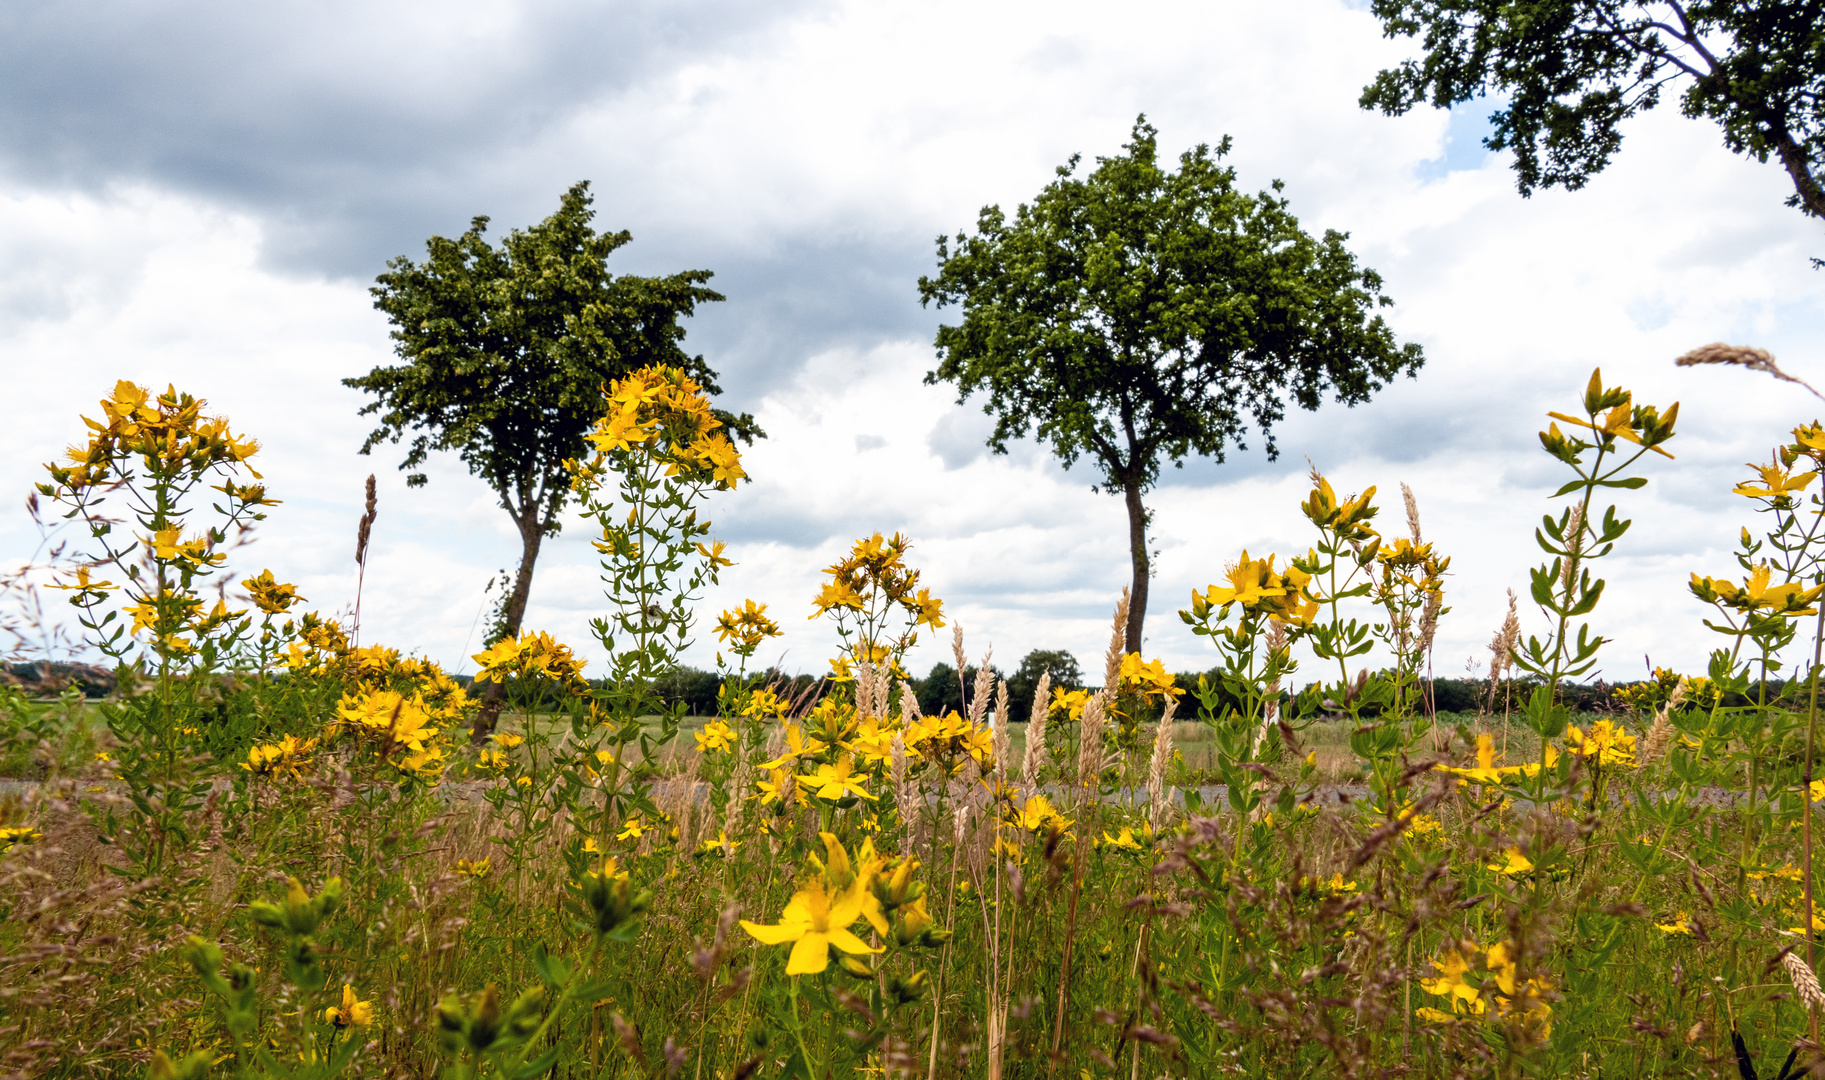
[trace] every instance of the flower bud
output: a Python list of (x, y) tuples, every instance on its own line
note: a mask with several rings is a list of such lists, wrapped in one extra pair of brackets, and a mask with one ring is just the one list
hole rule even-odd
[(846, 974), (859, 979), (872, 979), (874, 974), (872, 968), (865, 962), (859, 958), (845, 954), (838, 959), (839, 966)]
[(919, 971), (903, 978), (896, 976), (888, 980), (888, 992), (896, 1004), (905, 1005), (918, 1001), (925, 989), (927, 981), (927, 972)]

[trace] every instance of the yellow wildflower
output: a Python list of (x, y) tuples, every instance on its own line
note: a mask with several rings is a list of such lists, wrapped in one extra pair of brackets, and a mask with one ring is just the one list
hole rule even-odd
[(373, 1011), (372, 1002), (358, 1001), (351, 985), (344, 983), (340, 1005), (325, 1009), (323, 1015), (324, 1020), (339, 1029), (345, 1029), (349, 1027), (366, 1027), (373, 1022)]

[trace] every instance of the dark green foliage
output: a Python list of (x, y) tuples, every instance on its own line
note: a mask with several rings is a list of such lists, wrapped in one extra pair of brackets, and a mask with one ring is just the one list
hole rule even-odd
[(1027, 722), (1030, 718), (1034, 694), (1042, 674), (1050, 672), (1053, 689), (1077, 689), (1082, 685), (1083, 677), (1078, 661), (1070, 652), (1063, 650), (1032, 650), (1024, 657), (1016, 671), (1007, 678), (1010, 702), (1009, 715), (1014, 722)]
[(1142, 117), (1121, 155), (1102, 159), (1088, 176), (1078, 177), (1075, 155), (1040, 194), (1009, 217), (996, 205), (981, 210), (975, 233), (937, 239), (938, 274), (918, 282), (922, 303), (960, 306), (963, 319), (937, 332), (940, 363), (925, 379), (955, 383), (962, 401), (980, 391), (997, 423), (987, 445), (1000, 454), (1013, 439), (1032, 436), (1049, 445), (1067, 465), (1088, 457), (1100, 475), (1100, 490), (1125, 496), (1134, 576), (1126, 648), (1139, 652), (1150, 574), (1143, 495), (1157, 480), (1162, 459), (1180, 465), (1191, 454), (1222, 459), (1251, 425), (1261, 432), (1270, 457), (1277, 453), (1272, 430), (1289, 403), (1315, 410), (1327, 392), (1346, 405), (1361, 402), (1398, 374), (1413, 374), (1424, 359), (1418, 344), (1399, 345), (1376, 309), (1389, 305), (1379, 274), (1359, 265), (1338, 231), (1316, 238), (1302, 229), (1275, 181), (1273, 191), (1250, 195), (1236, 189), (1234, 169), (1220, 165), (1230, 140), (1182, 153), (1177, 171), (1161, 167), (1153, 127)]
[(1525, 195), (1540, 187), (1578, 188), (1607, 165), (1621, 143), (1621, 123), (1659, 103), (1663, 89), (1682, 82), (1681, 112), (1718, 122), (1728, 148), (1763, 162), (1777, 157), (1796, 190), (1788, 201), (1813, 217), (1825, 216), (1825, 191), (1818, 180), (1825, 155), (1825, 3), (1820, 0), (1721, 0), (1686, 4), (1657, 0), (1375, 0), (1373, 7), (1389, 37), (1419, 37), (1425, 55), (1380, 73), (1360, 98), (1363, 106), (1398, 115), (1424, 103), (1443, 108), (1493, 94), (1507, 99), (1493, 114), (1489, 149), (1513, 149), (1518, 188)]
[[(343, 382), (376, 397), (360, 413), (381, 417), (360, 452), (413, 433), (402, 467), (413, 487), (427, 482), (420, 468), (434, 450), (451, 450), (496, 492), (521, 533), (524, 551), (516, 580), (490, 640), (518, 634), (540, 541), (558, 530), (558, 513), (569, 499), (572, 476), (564, 462), (586, 457), (584, 436), (603, 411), (605, 383), (652, 364), (682, 367), (711, 394), (720, 392), (704, 359), (684, 352), (681, 321), (699, 305), (724, 298), (705, 286), (712, 273), (696, 269), (663, 277), (615, 276), (605, 266), (610, 255), (632, 240), (630, 232), (595, 233), (588, 183), (571, 186), (556, 213), (529, 229), (512, 231), (497, 249), (483, 237), (490, 219), (479, 215), (462, 237), (431, 237), (424, 263), (396, 257), (371, 292), (394, 326), (391, 336), (402, 362)], [(717, 415), (747, 439), (760, 434), (750, 417)]]

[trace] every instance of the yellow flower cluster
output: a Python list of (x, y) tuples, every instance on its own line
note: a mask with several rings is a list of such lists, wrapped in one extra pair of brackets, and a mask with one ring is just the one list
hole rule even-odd
[[(1550, 985), (1540, 977), (1518, 980), (1518, 953), (1512, 942), (1499, 942), (1484, 950), (1468, 940), (1445, 948), (1432, 963), (1437, 973), (1434, 978), (1421, 980), (1420, 986), (1429, 994), (1447, 999), (1449, 1011), (1424, 1006), (1415, 1012), (1419, 1018), (1437, 1023), (1449, 1023), (1463, 1016), (1484, 1016), (1493, 1002), (1496, 1016), (1516, 1022), (1529, 1039), (1542, 1040), (1551, 1036)], [(1485, 975), (1474, 984), (1468, 978), (1481, 959)]]
[[(860, 640), (847, 650), (853, 658), (883, 666), (917, 641), (916, 627), (944, 628), (941, 599), (931, 597), (929, 589), (917, 588), (921, 573), (906, 566), (905, 557), (912, 543), (900, 533), (886, 539), (878, 532), (855, 542), (848, 556), (824, 569), (830, 579), (814, 598), (812, 620), (834, 611), (841, 625), (851, 616), (860, 622)], [(907, 630), (891, 642), (885, 636), (884, 620), (896, 607), (907, 617)]]
[(1807, 588), (1800, 582), (1772, 583), (1772, 568), (1768, 562), (1757, 565), (1740, 585), (1723, 578), (1715, 579), (1692, 574), (1689, 589), (1701, 600), (1748, 614), (1765, 613), (1770, 616), (1800, 616), (1814, 614), (1813, 604), (1825, 589), (1825, 585)]
[[(1510, 777), (1522, 776), (1531, 777), (1537, 776), (1540, 770), (1540, 762), (1533, 762), (1512, 766), (1497, 766), (1493, 734), (1483, 733), (1477, 736), (1477, 765), (1468, 767), (1436, 766), (1439, 770), (1461, 777), (1460, 786), (1466, 781), (1482, 784), (1498, 784)], [(1549, 745), (1545, 749), (1546, 763), (1549, 767), (1557, 763), (1558, 751)]]
[(292, 735), (286, 735), (278, 743), (254, 746), (249, 751), (247, 761), (240, 763), (240, 768), (254, 775), (275, 778), (286, 775), (296, 780), (309, 772), (311, 765), (309, 757), (317, 748), (318, 740), (300, 740)]
[[(170, 388), (155, 398), (148, 389), (120, 379), (111, 397), (101, 400), (102, 421), (82, 417), (91, 434), (87, 445), (68, 448), (69, 466), (47, 465), (53, 482), (38, 489), (46, 495), (74, 495), (112, 480), (122, 459), (138, 455), (149, 469), (168, 475), (185, 471), (198, 476), (215, 465), (241, 466), (259, 450), (258, 443), (229, 432), (226, 420), (203, 415), (204, 401)], [(275, 505), (275, 501), (266, 498), (262, 487), (229, 485), (229, 495), (251, 505)], [(260, 475), (247, 465), (248, 472), (258, 479)]]
[(748, 599), (742, 607), (725, 610), (718, 617), (714, 634), (744, 655), (750, 655), (766, 639), (781, 636), (780, 626), (765, 614), (767, 606)]
[(271, 570), (267, 569), (257, 576), (241, 581), (242, 587), (247, 590), (248, 598), (260, 611), (269, 615), (286, 613), (294, 605), (305, 599), (298, 595), (295, 585), (277, 582)]
[(598, 450), (592, 463), (568, 463), (579, 485), (594, 486), (609, 456), (639, 450), (668, 465), (667, 475), (712, 483), (725, 491), (746, 477), (737, 450), (721, 428), (701, 387), (678, 367), (646, 367), (610, 384), (606, 412), (586, 438)]
[(1633, 766), (1636, 737), (1628, 734), (1608, 719), (1602, 719), (1593, 723), (1588, 733), (1574, 725), (1567, 727), (1566, 738), (1571, 754), (1588, 758), (1595, 758), (1598, 764), (1604, 766)]
[[(1161, 660), (1144, 661), (1138, 653), (1131, 653), (1124, 656), (1120, 668), (1120, 678), (1124, 688), (1141, 694), (1146, 697), (1163, 699), (1181, 697), (1185, 692), (1176, 686), (1174, 676), (1165, 671)], [(1081, 704), (1077, 716), (1081, 718)]]
[[(1670, 459), (1674, 456), (1658, 445), (1673, 438), (1680, 404), (1674, 403), (1663, 417), (1652, 405), (1633, 405), (1631, 392), (1619, 387), (1604, 388), (1600, 369), (1595, 369), (1587, 388), (1584, 404), (1587, 412), (1594, 417), (1601, 413), (1603, 418), (1595, 421), (1557, 412), (1548, 412), (1549, 417), (1591, 432), (1600, 447), (1612, 448), (1617, 439), (1641, 446)], [(1570, 461), (1590, 445), (1564, 435), (1555, 422), (1547, 432), (1540, 433), (1541, 444), (1556, 457)]]
[(699, 751), (708, 753), (729, 751), (734, 748), (737, 738), (735, 731), (726, 723), (720, 720), (712, 720), (704, 725), (703, 729), (694, 735)]
[(326, 620), (316, 613), (310, 612), (303, 615), (298, 621), (294, 631), (295, 637), (282, 660), (285, 666), (295, 674), (322, 675), (339, 665), (350, 655), (351, 644), (347, 635), (338, 623)]
[(1280, 573), (1274, 566), (1276, 556), (1271, 554), (1264, 559), (1253, 559), (1245, 549), (1239, 560), (1225, 570), (1226, 584), (1208, 586), (1204, 593), (1192, 592), (1192, 614), (1199, 619), (1205, 618), (1212, 609), (1225, 609), (1235, 603), (1251, 614), (1261, 614), (1277, 622), (1301, 626), (1309, 625), (1318, 612), (1318, 605), (1306, 591), (1312, 575), (1293, 564)]
[(345, 695), (338, 706), (337, 714), (344, 727), (375, 745), (381, 757), (403, 773), (426, 779), (435, 778), (442, 770), (445, 754), (436, 741), (441, 729), (431, 724), (432, 717), (421, 695), (407, 696), (394, 690), (377, 689), (362, 693)]
[(1372, 502), (1376, 489), (1373, 485), (1359, 495), (1339, 500), (1328, 480), (1320, 476), (1315, 478), (1314, 488), (1300, 509), (1318, 527), (1335, 534), (1342, 540), (1352, 542), (1379, 541), (1379, 534), (1367, 524), (1379, 512)]
[(590, 689), (580, 674), (586, 662), (575, 658), (568, 646), (556, 641), (549, 633), (528, 631), (516, 639), (503, 639), (487, 650), (472, 657), (482, 668), (475, 677), (476, 682), (503, 681), (509, 678), (541, 677), (558, 681), (574, 696), (586, 696)]

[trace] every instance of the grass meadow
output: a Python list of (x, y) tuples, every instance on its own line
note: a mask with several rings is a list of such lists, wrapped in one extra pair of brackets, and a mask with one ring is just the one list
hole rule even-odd
[[(602, 528), (604, 674), (587, 683), (571, 645), (534, 630), (491, 640), (467, 685), (401, 644), (362, 641), (359, 622), (315, 613), (274, 573), (227, 565), (233, 534), (273, 501), (247, 465), (255, 450), (190, 396), (121, 384), (38, 492), (87, 542), (46, 571), (118, 683), (104, 699), (0, 691), (0, 950), (0, 1073), (22, 1077), (990, 1078), (1799, 1076), (1817, 1060), (1821, 1008), (1813, 851), (1821, 568), (1818, 426), (1802, 427), (1745, 481), (1741, 570), (1681, 583), (1720, 636), (1710, 665), (1619, 689), (1608, 713), (1571, 712), (1565, 696), (1601, 655), (1601, 560), (1627, 541), (1628, 492), (1656, 474), (1676, 420), (1597, 378), (1541, 438), (1569, 476), (1539, 535), (1544, 558), (1491, 644), (1492, 710), (1439, 714), (1427, 692), (1432, 634), (1447, 610), (1448, 555), (1427, 542), (1409, 496), (1405, 520), (1313, 473), (1306, 553), (1235, 557), (1179, 616), (1211, 646), (1212, 669), (1187, 692), (1155, 660), (1123, 650), (1128, 598), (1113, 598), (1110, 649), (1078, 686), (1039, 681), (1026, 723), (1010, 723), (1008, 691), (945, 616), (902, 536), (860, 538), (813, 602), (843, 646), (809, 694), (747, 666), (777, 628), (763, 603), (699, 614), (696, 598), (731, 565), (708, 534), (715, 496), (740, 478), (690, 380), (656, 370), (617, 385), (577, 492)], [(691, 718), (654, 689), (700, 634), (722, 649), (717, 715)], [(958, 709), (922, 714), (900, 658), (920, 633), (950, 640)]]

